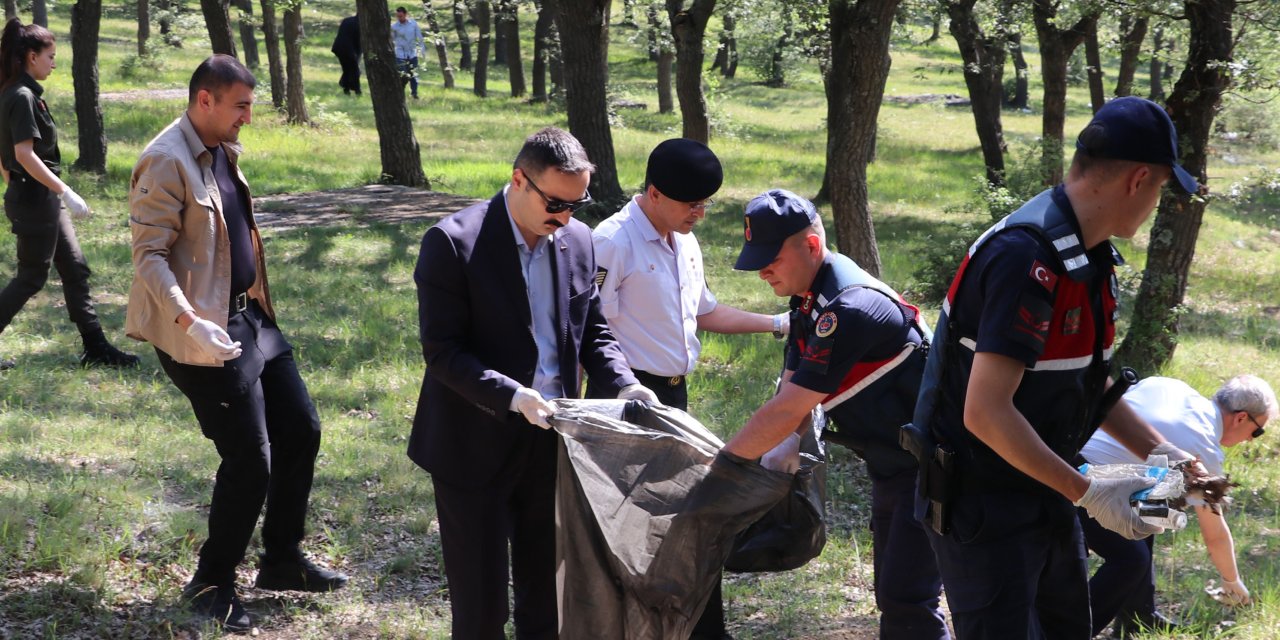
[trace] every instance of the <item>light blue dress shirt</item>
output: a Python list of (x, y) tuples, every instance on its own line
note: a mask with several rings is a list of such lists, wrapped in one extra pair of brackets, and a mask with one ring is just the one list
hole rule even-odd
[(507, 188), (503, 188), (503, 195), (520, 260), (533, 322), (533, 333), (538, 355), (534, 377), (530, 387), (538, 392), (546, 399), (564, 397), (560, 371), (556, 324), (556, 293), (554, 273), (551, 262), (552, 251), (560, 231), (538, 238), (533, 249), (529, 247), (510, 213), (510, 207), (507, 201)]
[(414, 19), (409, 18), (402, 24), (397, 20), (393, 20), (391, 26), (395, 55), (399, 59), (418, 58), (418, 44), (424, 40), (420, 28)]

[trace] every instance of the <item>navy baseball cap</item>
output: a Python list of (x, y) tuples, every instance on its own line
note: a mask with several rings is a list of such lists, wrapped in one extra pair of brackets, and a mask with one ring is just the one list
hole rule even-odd
[(667, 139), (656, 146), (649, 156), (646, 171), (646, 181), (667, 197), (680, 202), (697, 202), (707, 199), (718, 191), (723, 182), (723, 168), (717, 156), (703, 143), (687, 138)]
[(744, 219), (744, 245), (734, 267), (736, 270), (757, 271), (764, 268), (774, 261), (785, 240), (796, 233), (813, 225), (819, 220), (816, 208), (810, 201), (789, 191), (781, 189), (772, 189), (750, 200), (746, 207)]
[(1102, 106), (1076, 141), (1076, 148), (1091, 157), (1123, 160), (1171, 166), (1178, 185), (1187, 193), (1194, 194), (1200, 190), (1200, 185), (1179, 163), (1178, 136), (1174, 125), (1166, 111), (1156, 103), (1140, 97), (1129, 96), (1115, 99)]

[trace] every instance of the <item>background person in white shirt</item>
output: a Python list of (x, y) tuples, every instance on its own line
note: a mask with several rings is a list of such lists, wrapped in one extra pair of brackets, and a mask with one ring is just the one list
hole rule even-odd
[[(1185, 383), (1172, 378), (1154, 377), (1145, 379), (1126, 393), (1123, 400), (1168, 441), (1199, 459), (1211, 475), (1223, 475), (1224, 448), (1261, 437), (1265, 426), (1280, 412), (1273, 389), (1265, 381), (1253, 375), (1240, 375), (1230, 379), (1208, 400)], [(1113, 619), (1117, 619), (1117, 632), (1122, 636), (1137, 623), (1146, 628), (1170, 628), (1177, 625), (1155, 611), (1155, 578), (1152, 557), (1153, 536), (1133, 542), (1105, 529), (1080, 509), (1079, 514), (1087, 546), (1104, 561), (1089, 582), (1093, 632), (1096, 636)], [(1233, 539), (1224, 515), (1204, 506), (1194, 507), (1209, 557), (1221, 575), (1224, 602), (1233, 605), (1247, 604), (1252, 600), (1236, 564)], [(1100, 429), (1082, 449), (1079, 455), (1091, 464), (1139, 463), (1144, 462)]]
[[(636, 378), (655, 393), (664, 405), (688, 410), (687, 375), (694, 370), (701, 348), (697, 330), (727, 333), (773, 332), (780, 339), (789, 330), (788, 314), (772, 316), (744, 311), (716, 301), (705, 280), (700, 247), (691, 230), (703, 219), (724, 179), (720, 160), (706, 145), (690, 139), (678, 138), (661, 142), (649, 155), (643, 191), (618, 212), (599, 224), (593, 234), (602, 312)], [(691, 637), (726, 639), (719, 581)], [(588, 398), (606, 398), (615, 395), (594, 388), (588, 379)]]
[(416, 21), (408, 17), (406, 8), (402, 6), (395, 9), (396, 21), (391, 24), (392, 38), (397, 64), (397, 68), (401, 76), (402, 86), (406, 83), (410, 86), (413, 99), (418, 99), (418, 85), (416, 73), (418, 62), (418, 54), (420, 45), (425, 51), (425, 42), (421, 31)]

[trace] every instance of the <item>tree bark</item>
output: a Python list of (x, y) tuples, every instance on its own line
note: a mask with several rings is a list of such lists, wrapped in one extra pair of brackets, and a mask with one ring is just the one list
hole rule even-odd
[(420, 151), (407, 107), (391, 40), (388, 6), (386, 0), (356, 0), (362, 50), (379, 141), (381, 164), (380, 182), (425, 188), (429, 190), (430, 186), (421, 165)]
[[(157, 0), (157, 5), (161, 10), (158, 19), (159, 28), (162, 36), (167, 36), (171, 33), (171, 29), (175, 6), (171, 0)], [(176, 48), (180, 48), (180, 44), (176, 44), (167, 38), (163, 38), (166, 44), (170, 44)]]
[(504, 16), (504, 5), (511, 0), (490, 0), (491, 11), (493, 43), (492, 47), (493, 55), (492, 65), (506, 67), (506, 33)]
[(1097, 30), (1097, 19), (1088, 28), (1084, 41), (1086, 56), (1088, 86), (1089, 86), (1092, 110), (1095, 114), (1106, 102), (1104, 83), (1104, 75), (1101, 63)]
[(1121, 15), (1120, 30), (1120, 57), (1116, 85), (1114, 93), (1117, 98), (1131, 95), (1142, 46), (1148, 28), (1149, 18), (1128, 13)]
[(1063, 131), (1065, 124), (1065, 115), (1068, 69), (1071, 53), (1083, 42), (1088, 31), (1096, 21), (1098, 13), (1092, 13), (1084, 16), (1072, 26), (1063, 29), (1056, 26), (1058, 7), (1057, 0), (1032, 0), (1033, 17), (1039, 39), (1042, 65), (1042, 80), (1044, 87), (1041, 150), (1041, 173), (1043, 182), (1047, 185), (1054, 185), (1061, 182), (1063, 173)]
[(237, 56), (228, 10), (230, 0), (200, 0), (201, 8), (211, 43), (213, 53)]
[(535, 0), (535, 6), (538, 13), (534, 31), (534, 52), (531, 72), (532, 78), (532, 89), (531, 102), (546, 102), (548, 97), (546, 87), (547, 65), (551, 49), (550, 39), (554, 18), (544, 3), (539, 0)]
[(657, 65), (657, 86), (659, 109), (659, 113), (664, 114), (672, 113), (674, 109), (674, 104), (672, 90), (672, 70), (675, 55), (670, 48), (663, 46), (660, 50)]
[(782, 15), (782, 31), (773, 43), (770, 62), (767, 77), (765, 81), (766, 86), (777, 88), (785, 85), (784, 57), (786, 48), (789, 46), (794, 34), (792, 15), (789, 3), (783, 3), (781, 7)]
[(651, 2), (647, 9), (647, 21), (648, 27), (646, 31), (646, 44), (649, 60), (653, 62), (658, 62), (663, 39), (660, 35), (662, 25), (659, 18), (658, 10), (658, 5)]
[(284, 107), (286, 88), (285, 72), (280, 53), (280, 39), (279, 28), (275, 13), (274, 0), (261, 0), (263, 36), (268, 59), (271, 99), (273, 108), (278, 111)]
[(18, 17), (18, 13), (16, 0), (4, 0), (5, 18), (6, 22), (14, 17)]
[(287, 121), (292, 124), (306, 124), (310, 122), (307, 111), (302, 66), (303, 68), (302, 52), (303, 26), (301, 18), (301, 0), (285, 9), (283, 16), (284, 36), (286, 56), (286, 107)]
[(48, 28), (48, 13), (46, 0), (32, 0), (31, 8), (32, 12), (32, 23), (43, 27)]
[(1015, 31), (1007, 34), (1008, 49), (1015, 71), (1015, 87), (1013, 96), (1009, 102), (1009, 106), (1023, 110), (1029, 109), (1029, 66), (1023, 53), (1022, 34)]
[(570, 131), (583, 145), (590, 159), (597, 168), (591, 179), (590, 189), (595, 198), (613, 210), (622, 203), (625, 197), (619, 184), (607, 102), (609, 25), (610, 0), (572, 0), (556, 3), (556, 23), (560, 34), (574, 34), (561, 40), (564, 85), (566, 93), (567, 118)]
[(106, 173), (107, 144), (99, 95), (98, 66), (98, 47), (102, 8), (101, 0), (77, 0), (72, 9), (71, 32), (72, 47), (75, 54), (72, 59), (72, 69), (78, 137), (79, 156), (73, 166), (78, 169), (101, 174)]
[(489, 61), (488, 57), (491, 40), (490, 27), (490, 5), (488, 0), (475, 0), (471, 7), (471, 14), (478, 26), (478, 45), (474, 64), (473, 83), (473, 94), (479, 97), (487, 97), (487, 74)]
[(1003, 135), (1001, 107), (1003, 103), (1003, 74), (1006, 52), (1006, 41), (1001, 30), (989, 36), (983, 32), (974, 11), (976, 0), (956, 0), (948, 3), (949, 27), (962, 55), (964, 77), (968, 90), (977, 133), (982, 151), (987, 181), (992, 186), (1004, 185), (1004, 153), (1008, 150)]
[[(1127, 335), (1116, 357), (1119, 362), (1132, 366), (1143, 375), (1153, 375), (1171, 359), (1177, 345), (1180, 309), (1184, 300), (1199, 231), (1207, 201), (1202, 198), (1193, 198), (1175, 189), (1167, 189), (1162, 196), (1150, 236), (1146, 267), (1134, 306), (1134, 316)], [(1207, 176), (1207, 150), (1214, 119), (1221, 105), (1221, 99), (1232, 83), (1230, 68), (1234, 54), (1235, 35), (1232, 22), (1237, 0), (1185, 0), (1183, 4), (1190, 31), (1186, 64), (1168, 100), (1168, 109), (1178, 131), (1182, 166), (1205, 185)]]
[(724, 32), (728, 35), (724, 42), (725, 50), (725, 65), (722, 69), (722, 76), (730, 79), (735, 78), (738, 64), (739, 58), (736, 46), (737, 42), (736, 35), (736, 16), (732, 13), (728, 13), (723, 17)]
[(244, 49), (245, 57), (244, 62), (245, 66), (251, 69), (255, 69), (260, 65), (254, 22), (252, 16), (252, 0), (234, 0), (236, 5), (240, 12), (238, 23), (242, 45)]
[(526, 92), (526, 87), (520, 48), (519, 24), (518, 19), (518, 3), (513, 0), (505, 0), (503, 8), (503, 16), (501, 27), (505, 34), (506, 57), (511, 94), (513, 98), (523, 97)]
[(459, 65), (462, 70), (472, 70), (471, 40), (467, 30), (465, 21), (466, 17), (465, 0), (454, 0), (452, 7), (453, 22), (460, 46), (460, 52)]
[(1167, 45), (1163, 39), (1163, 25), (1157, 25), (1153, 33), (1153, 44), (1152, 55), (1149, 70), (1149, 100), (1163, 103), (1165, 99), (1162, 74), (1165, 64), (1162, 58), (1162, 51)]
[(829, 0), (831, 59), (827, 80), (828, 111), (827, 180), (839, 251), (853, 259), (872, 274), (880, 275), (880, 262), (874, 227), (869, 209), (866, 168), (874, 152), (877, 119), (890, 66), (889, 40), (893, 27), (893, 18), (901, 0)]
[(431, 32), (429, 38), (433, 42), (436, 51), (445, 89), (454, 89), (454, 74), (448, 60), (447, 46), (434, 8), (430, 0), (423, 0), (422, 4), (426, 21)]
[[(136, 4), (137, 16), (137, 56), (145, 56), (147, 52), (148, 41), (150, 37), (150, 4), (149, 0), (137, 0)], [(6, 0), (6, 15), (8, 12), (8, 7), (12, 0)], [(6, 16), (6, 21), (9, 17), (10, 16)]]
[(707, 25), (717, 0), (693, 0), (687, 9), (683, 8), (684, 0), (666, 0), (666, 4), (676, 51), (676, 89), (682, 117), (682, 136), (706, 143), (710, 141), (710, 124), (707, 105), (702, 89), (702, 70), (704, 62), (704, 38)]

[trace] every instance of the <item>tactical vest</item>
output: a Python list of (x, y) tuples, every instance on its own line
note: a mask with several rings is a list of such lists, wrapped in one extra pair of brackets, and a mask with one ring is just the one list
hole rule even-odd
[(840, 254), (831, 254), (824, 268), (817, 291), (801, 298), (792, 316), (792, 331), (797, 337), (797, 344), (802, 350), (805, 341), (815, 334), (817, 320), (841, 295), (858, 288), (870, 289), (888, 298), (900, 309), (905, 329), (915, 328), (922, 341), (918, 343), (907, 341), (893, 357), (859, 361), (845, 375), (836, 391), (820, 403), (832, 421), (824, 432), (824, 439), (850, 448), (866, 461), (873, 476), (883, 477), (916, 468), (915, 460), (898, 445), (898, 428), (911, 418), (932, 333), (921, 317), (918, 308), (907, 303), (896, 291), (861, 268), (852, 260)]
[[(926, 364), (913, 424), (926, 425), (939, 444), (955, 453), (962, 493), (1012, 492), (1048, 489), (1012, 467), (963, 426), (964, 398), (974, 359), (975, 336), (960, 334), (957, 323), (948, 316), (972, 258), (995, 234), (1015, 229), (1031, 230), (1054, 261), (1054, 309), (1044, 353), (1034, 366), (1026, 369), (1012, 401), (1045, 444), (1063, 459), (1070, 461), (1096, 429), (1094, 415), (1109, 372), (1116, 312), (1114, 267), (1092, 263), (1069, 216), (1055, 204), (1048, 189), (983, 233), (970, 248), (953, 281), (943, 305), (934, 342)], [(1114, 263), (1122, 263), (1118, 253), (1109, 245)]]

